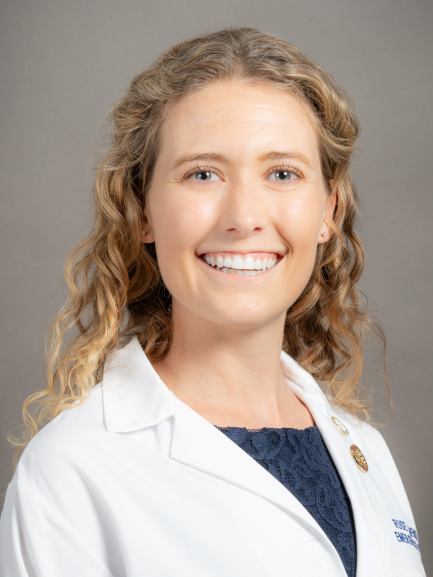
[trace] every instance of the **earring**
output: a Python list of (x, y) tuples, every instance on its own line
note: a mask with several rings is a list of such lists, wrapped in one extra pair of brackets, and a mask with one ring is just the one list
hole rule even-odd
[(146, 233), (148, 232), (143, 230), (142, 233), (144, 235), (148, 234)]
[(327, 232), (324, 232), (321, 234), (324, 238), (327, 234)]

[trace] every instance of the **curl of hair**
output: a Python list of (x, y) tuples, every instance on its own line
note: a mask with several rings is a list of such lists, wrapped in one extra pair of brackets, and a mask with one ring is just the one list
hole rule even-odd
[[(107, 148), (97, 167), (92, 191), (95, 207), (93, 231), (68, 255), (63, 272), (70, 291), (67, 300), (54, 317), (46, 336), (47, 388), (29, 395), (23, 405), (23, 433), (17, 438), (8, 432), (8, 442), (16, 448), (14, 463), (44, 421), (50, 421), (66, 408), (81, 405), (94, 385), (100, 382), (107, 353), (126, 335), (136, 334), (150, 360), (160, 360), (168, 353), (172, 337), (171, 297), (162, 280), (154, 244), (141, 243), (143, 211), (160, 145), (160, 130), (168, 108), (181, 98), (215, 81), (226, 80), (270, 85), (293, 94), (310, 116), (318, 136), (323, 179), (329, 196), (337, 189), (338, 195), (334, 214), (327, 213), (331, 229), (329, 241), (318, 245), (316, 261), (310, 280), (300, 296), (287, 312), (282, 347), (326, 389), (327, 396), (333, 403), (363, 420), (371, 420), (372, 396), (360, 382), (363, 365), (362, 341), (367, 330), (381, 341), (385, 379), (389, 395), (385, 364), (385, 336), (381, 327), (361, 306), (357, 284), (364, 268), (364, 251), (355, 230), (359, 207), (358, 195), (348, 173), (359, 129), (356, 113), (350, 98), (334, 79), (295, 46), (276, 36), (247, 27), (228, 28), (187, 39), (168, 49), (147, 69), (133, 78), (125, 94), (108, 111), (104, 119), (108, 129)], [(80, 333), (62, 349), (66, 333), (76, 326)], [(28, 408), (36, 405), (33, 415)]]

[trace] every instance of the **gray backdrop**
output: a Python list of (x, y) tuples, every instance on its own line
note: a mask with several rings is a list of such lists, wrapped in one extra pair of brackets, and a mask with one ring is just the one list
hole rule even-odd
[[(388, 339), (387, 357), (394, 407), (388, 427), (381, 430), (395, 459), (407, 491), (421, 540), (421, 550), (427, 575), (433, 574), (433, 526), (431, 414), (433, 408), (432, 289), (431, 237), (433, 164), (432, 80), (433, 4), (430, 0), (117, 0), (3, 0), (0, 5), (1, 78), (1, 246), (2, 298), (0, 444), (0, 493), (4, 494), (12, 475), (12, 450), (5, 446), (5, 430), (20, 422), (22, 401), (32, 392), (45, 386), (43, 339), (47, 325), (66, 297), (62, 271), (65, 257), (87, 232), (91, 217), (91, 151), (98, 138), (103, 113), (122, 94), (132, 76), (147, 66), (164, 48), (188, 36), (229, 26), (249, 26), (280, 35), (299, 46), (350, 91), (360, 115), (362, 154), (352, 170), (362, 201), (361, 221), (358, 229), (366, 250), (367, 266), (360, 284), (372, 306), (377, 308)], [(365, 376), (377, 390), (377, 419), (384, 419), (385, 397), (378, 367), (368, 361)]]

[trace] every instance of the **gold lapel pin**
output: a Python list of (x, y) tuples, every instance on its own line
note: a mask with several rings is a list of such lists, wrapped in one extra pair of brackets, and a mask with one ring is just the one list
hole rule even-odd
[(349, 434), (349, 431), (345, 424), (339, 419), (337, 417), (333, 416), (332, 415), (331, 419), (334, 424), (340, 433), (346, 436)]
[(350, 452), (354, 461), (358, 467), (362, 472), (367, 472), (368, 470), (368, 465), (366, 460), (362, 452), (357, 445), (351, 445), (350, 448)]

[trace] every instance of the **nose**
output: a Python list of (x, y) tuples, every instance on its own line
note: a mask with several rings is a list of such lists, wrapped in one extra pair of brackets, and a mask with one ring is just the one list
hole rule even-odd
[(267, 206), (266, 193), (249, 181), (244, 181), (230, 186), (223, 198), (220, 215), (220, 227), (224, 230), (231, 233), (235, 236), (242, 237), (246, 237), (265, 228), (269, 221), (269, 207)]

